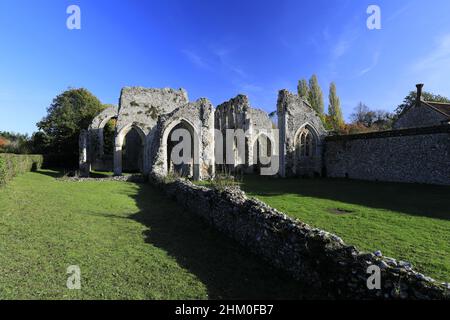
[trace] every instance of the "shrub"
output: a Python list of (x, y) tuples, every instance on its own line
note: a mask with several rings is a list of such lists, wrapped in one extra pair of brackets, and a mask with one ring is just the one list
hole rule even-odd
[(41, 168), (43, 161), (43, 155), (27, 155), (5, 154), (0, 154), (0, 186), (6, 183), (19, 174), (21, 174), (26, 172), (39, 170)]
[(170, 183), (171, 183), (181, 178), (182, 178), (180, 174), (178, 172), (174, 171), (169, 171), (167, 175), (163, 177), (163, 182), (167, 184)]
[(230, 174), (225, 172), (226, 173), (221, 173), (217, 174), (211, 182), (211, 186), (215, 189), (222, 191), (227, 188), (231, 187), (235, 187), (240, 185), (240, 183), (238, 179)]

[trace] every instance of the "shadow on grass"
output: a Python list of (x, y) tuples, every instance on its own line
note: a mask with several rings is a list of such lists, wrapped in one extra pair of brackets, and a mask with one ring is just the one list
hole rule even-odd
[(266, 262), (251, 254), (234, 241), (215, 230), (194, 214), (185, 211), (163, 195), (159, 190), (149, 184), (142, 184), (136, 199), (140, 212), (130, 217), (148, 227), (145, 236), (148, 243), (160, 248), (176, 259), (179, 264), (190, 272), (196, 275), (207, 288), (210, 299), (304, 299), (325, 298), (321, 294), (301, 284), (282, 272), (271, 268)]
[(446, 220), (450, 220), (450, 187), (430, 185), (397, 183), (363, 181), (343, 179), (302, 179), (296, 178), (280, 179), (258, 176), (245, 176), (241, 188), (247, 192), (255, 195), (268, 196), (277, 196), (285, 194), (297, 194), (303, 196), (338, 201), (351, 204), (361, 205), (367, 207), (390, 210), (412, 215), (422, 216), (436, 218)]
[[(38, 173), (49, 176), (55, 178), (60, 178), (69, 173), (71, 174), (75, 172), (74, 170), (66, 170), (54, 168), (55, 169), (43, 169), (37, 170)], [(109, 172), (91, 171), (89, 175), (90, 178), (98, 179), (105, 178), (109, 178), (113, 176), (113, 172)], [(124, 175), (128, 175), (130, 173), (124, 173)]]
[(113, 176), (113, 173), (107, 172), (97, 172), (93, 171), (95, 172), (90, 172), (89, 177), (92, 178), (108, 178)]
[(37, 170), (36, 172), (43, 175), (49, 176), (53, 178), (60, 178), (64, 176), (64, 172), (61, 171), (56, 169), (39, 169), (41, 170)]

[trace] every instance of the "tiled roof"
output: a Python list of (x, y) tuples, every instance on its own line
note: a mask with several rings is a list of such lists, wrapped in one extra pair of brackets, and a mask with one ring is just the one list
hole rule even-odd
[(442, 114), (450, 119), (450, 103), (443, 103), (427, 101), (423, 101), (423, 102), (426, 106), (430, 107), (436, 111)]

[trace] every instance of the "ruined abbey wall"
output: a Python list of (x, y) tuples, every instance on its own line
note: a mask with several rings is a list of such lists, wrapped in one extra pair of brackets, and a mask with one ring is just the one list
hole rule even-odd
[(170, 135), (172, 131), (177, 128), (186, 130), (192, 139), (191, 147), (192, 157), (192, 163), (187, 164), (189, 172), (188, 175), (197, 180), (202, 179), (210, 179), (214, 177), (215, 170), (214, 147), (214, 109), (212, 105), (208, 100), (203, 98), (183, 106), (168, 114), (159, 117), (158, 123), (155, 129), (154, 137), (151, 146), (151, 154), (153, 155), (151, 161), (151, 173), (166, 176), (170, 170), (171, 161), (168, 146), (171, 138)]
[[(259, 109), (251, 107), (247, 96), (243, 95), (239, 95), (217, 106), (215, 113), (215, 129), (221, 132), (221, 137), (217, 137), (216, 148), (222, 149), (221, 153), (217, 155), (216, 163), (220, 166), (226, 163), (228, 168), (231, 172), (242, 171), (249, 173), (253, 173), (257, 171), (258, 159), (258, 148), (265, 148), (260, 152), (265, 152), (265, 154), (275, 153), (278, 145), (278, 140), (273, 131), (273, 124), (267, 113)], [(227, 163), (226, 136), (226, 130), (242, 130), (245, 135), (245, 146), (241, 152), (245, 154), (240, 154), (234, 149), (233, 153), (234, 164)]]
[[(279, 135), (279, 146), (280, 150), (279, 155), (280, 174), (282, 177), (289, 176), (314, 176), (321, 175), (322, 171), (322, 162), (323, 140), (327, 133), (318, 114), (301, 97), (286, 90), (280, 90), (278, 98), (277, 107)], [(304, 143), (301, 138), (302, 132), (307, 132), (310, 138), (311, 147), (309, 153), (305, 154), (302, 150)]]

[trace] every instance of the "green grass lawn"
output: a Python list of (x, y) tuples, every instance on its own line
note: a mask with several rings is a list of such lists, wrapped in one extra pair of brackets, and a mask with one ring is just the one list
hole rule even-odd
[[(317, 293), (275, 270), (254, 256), (249, 254), (234, 242), (215, 231), (194, 215), (183, 211), (150, 185), (111, 181), (103, 182), (70, 182), (53, 179), (58, 173), (50, 171), (20, 175), (0, 191), (0, 299), (158, 299), (259, 298), (263, 299), (280, 298), (292, 299), (317, 297)], [(67, 290), (66, 285), (67, 277), (66, 270), (69, 265), (77, 265), (81, 267), (82, 290)]]
[(291, 216), (311, 225), (339, 235), (349, 244), (355, 245), (362, 250), (372, 252), (380, 249), (384, 255), (412, 262), (415, 269), (439, 280), (450, 281), (450, 188), (437, 186), (324, 179), (276, 179), (265, 177), (247, 176), (241, 186), (249, 195), (254, 196)]

